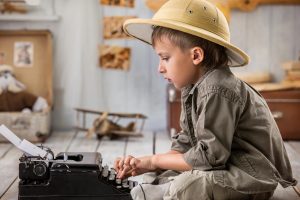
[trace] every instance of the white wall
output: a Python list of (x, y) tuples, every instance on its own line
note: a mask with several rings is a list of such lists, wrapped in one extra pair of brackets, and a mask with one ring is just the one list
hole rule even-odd
[[(159, 130), (166, 128), (166, 82), (158, 75), (156, 67), (158, 60), (151, 47), (132, 39), (123, 40), (102, 40), (102, 25), (101, 21), (103, 16), (126, 15), (133, 15), (149, 18), (152, 14), (145, 6), (143, 0), (136, 0), (136, 8), (128, 8), (100, 6), (97, 0), (55, 0), (55, 12), (62, 18), (56, 22), (20, 22), (0, 21), (0, 29), (50, 29), (54, 36), (54, 75), (53, 79), (54, 91), (54, 109), (52, 121), (54, 129), (70, 129), (75, 123), (75, 116), (74, 107), (83, 107), (114, 112), (140, 112), (146, 114), (149, 118), (146, 123), (146, 129)], [(232, 42), (247, 52), (253, 58), (248, 67), (236, 71), (270, 71), (274, 77), (274, 80), (279, 81), (283, 76), (283, 72), (280, 67), (280, 63), (287, 60), (297, 59), (300, 53), (300, 6), (277, 6), (261, 6), (251, 13), (245, 13), (237, 11), (233, 12), (230, 26), (232, 33)], [(102, 43), (132, 47), (132, 63), (130, 71), (126, 72), (102, 69), (98, 67), (98, 46)], [(43, 0), (44, 12), (49, 14), (50, 5)]]

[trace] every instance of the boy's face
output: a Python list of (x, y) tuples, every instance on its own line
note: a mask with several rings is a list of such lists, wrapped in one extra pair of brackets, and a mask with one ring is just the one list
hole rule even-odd
[(201, 75), (200, 71), (200, 67), (198, 66), (199, 62), (195, 62), (194, 48), (183, 50), (179, 47), (173, 44), (170, 40), (164, 37), (155, 42), (154, 48), (160, 59), (158, 68), (158, 72), (162, 74), (166, 80), (167, 80), (171, 83), (173, 83), (176, 88), (180, 89), (184, 87), (197, 82)]

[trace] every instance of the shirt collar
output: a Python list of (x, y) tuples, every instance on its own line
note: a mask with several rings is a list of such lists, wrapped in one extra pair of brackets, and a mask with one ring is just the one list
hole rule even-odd
[(195, 90), (202, 81), (207, 77), (209, 73), (213, 71), (215, 69), (213, 69), (206, 71), (205, 74), (200, 77), (198, 81), (194, 84), (189, 85), (183, 88), (182, 88), (181, 92), (182, 94), (182, 98), (185, 99), (186, 99), (188, 95), (193, 94)]
[(189, 94), (193, 94), (195, 90), (203, 81), (211, 72), (215, 70), (215, 68), (213, 69), (209, 69), (211, 70), (206, 71), (204, 75), (202, 75), (196, 83), (197, 84), (193, 84), (189, 86), (189, 90), (186, 91), (187, 94), (185, 95)]

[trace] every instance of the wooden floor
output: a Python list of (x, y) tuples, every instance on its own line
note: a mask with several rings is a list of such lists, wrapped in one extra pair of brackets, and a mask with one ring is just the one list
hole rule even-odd
[[(170, 140), (167, 134), (163, 132), (160, 133), (146, 132), (143, 138), (125, 138), (117, 140), (109, 140), (105, 138), (100, 141), (95, 138), (85, 138), (85, 134), (72, 132), (54, 132), (44, 145), (50, 148), (56, 154), (60, 152), (94, 152), (96, 151), (101, 153), (103, 158), (103, 164), (106, 165), (112, 166), (114, 159), (119, 156), (130, 155), (134, 155), (138, 156), (164, 152), (168, 151), (170, 144)], [(0, 144), (0, 194), (1, 200), (16, 200), (18, 195), (18, 160), (22, 153), (10, 144)], [(300, 181), (300, 142), (290, 141), (285, 143), (291, 162), (296, 179)], [(279, 186), (271, 200), (282, 200), (280, 199), (293, 200), (300, 199), (291, 187), (284, 189)], [(141, 176), (132, 178), (135, 180), (141, 181)]]

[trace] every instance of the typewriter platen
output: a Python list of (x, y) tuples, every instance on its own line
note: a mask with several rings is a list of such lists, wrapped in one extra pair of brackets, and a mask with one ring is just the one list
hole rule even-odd
[[(131, 199), (130, 190), (137, 185), (137, 182), (125, 179), (123, 180), (116, 178), (116, 171), (113, 169), (109, 169), (108, 166), (102, 166), (102, 159), (100, 153), (75, 153), (68, 152), (64, 153), (59, 153), (53, 160), (45, 159), (39, 157), (27, 155), (25, 152), (20, 159), (19, 168), (19, 176), (20, 180), (19, 185), (19, 200), (84, 200), (88, 199), (95, 200), (127, 200)], [(48, 153), (53, 154), (50, 149), (46, 149), (43, 147)]]

